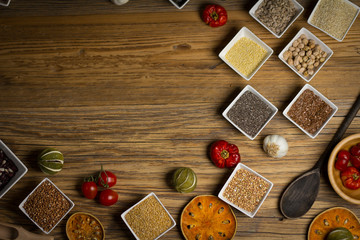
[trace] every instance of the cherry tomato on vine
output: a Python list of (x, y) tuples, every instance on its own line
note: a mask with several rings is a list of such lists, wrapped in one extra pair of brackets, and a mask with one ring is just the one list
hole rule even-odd
[(101, 186), (105, 188), (110, 188), (115, 185), (117, 181), (117, 177), (112, 172), (101, 169), (101, 170), (99, 174), (98, 180), (97, 182), (98, 186)]
[(97, 188), (97, 184), (93, 181), (90, 180), (90, 181), (85, 180), (82, 184), (82, 192), (85, 197), (89, 199), (94, 199), (96, 196), (98, 191)]
[(110, 189), (106, 189), (100, 193), (99, 200), (102, 205), (106, 206), (110, 206), (116, 203), (118, 199), (118, 194), (114, 191)]

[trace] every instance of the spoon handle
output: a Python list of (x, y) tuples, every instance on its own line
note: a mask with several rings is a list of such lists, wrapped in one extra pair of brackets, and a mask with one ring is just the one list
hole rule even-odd
[(314, 168), (319, 168), (320, 170), (322, 169), (322, 165), (324, 164), (326, 159), (328, 159), (330, 154), (332, 150), (341, 139), (355, 117), (360, 107), (360, 96), (359, 94), (355, 102), (349, 111), (347, 115), (338, 129), (332, 139), (323, 153), (320, 157), (318, 161), (315, 165)]

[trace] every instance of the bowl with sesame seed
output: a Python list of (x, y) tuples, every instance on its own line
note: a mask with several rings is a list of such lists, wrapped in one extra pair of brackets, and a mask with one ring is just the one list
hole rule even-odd
[(261, 67), (273, 53), (273, 50), (259, 38), (247, 28), (243, 27), (226, 46), (220, 53), (219, 57), (237, 73), (245, 79), (250, 80)]

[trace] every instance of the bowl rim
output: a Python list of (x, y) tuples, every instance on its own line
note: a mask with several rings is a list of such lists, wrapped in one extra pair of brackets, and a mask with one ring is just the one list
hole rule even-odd
[(331, 185), (335, 192), (342, 198), (347, 201), (351, 203), (360, 205), (360, 199), (356, 199), (349, 196), (341, 190), (341, 188), (337, 185), (335, 181), (335, 177), (332, 173), (332, 171), (334, 167), (336, 156), (339, 150), (340, 150), (344, 143), (348, 142), (354, 139), (359, 138), (360, 140), (360, 133), (356, 133), (348, 136), (343, 139), (335, 146), (330, 155), (328, 162), (327, 170), (328, 172), (328, 177)]

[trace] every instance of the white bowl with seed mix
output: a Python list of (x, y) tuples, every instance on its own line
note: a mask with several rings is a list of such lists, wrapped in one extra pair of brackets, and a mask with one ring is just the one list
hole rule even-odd
[[(295, 0), (284, 0), (285, 3), (289, 3), (286, 8), (279, 6), (282, 3), (277, 4), (271, 7), (279, 8), (280, 11), (277, 10), (273, 13), (278, 15), (274, 16), (270, 13), (263, 11), (263, 8), (266, 8), (265, 4), (267, 4), (266, 0), (260, 0), (250, 9), (249, 14), (264, 27), (275, 36), (280, 39), (282, 36), (295, 21), (301, 14), (305, 9)], [(269, 3), (274, 2), (280, 2), (278, 1), (269, 0)], [(278, 22), (277, 22), (273, 19), (278, 19)], [(290, 5), (292, 9), (290, 11)], [(261, 11), (261, 13), (258, 12)], [(286, 14), (286, 20), (285, 16)]]
[(256, 137), (269, 122), (276, 114), (278, 110), (275, 106), (264, 97), (252, 87), (248, 84), (237, 96), (224, 111), (222, 114), (225, 119), (227, 120), (236, 128), (247, 137), (251, 140), (254, 140)]
[(330, 58), (333, 54), (333, 51), (324, 43), (306, 28), (302, 28), (288, 44), (282, 51), (278, 56), (281, 60), (297, 74), (306, 81), (309, 82), (314, 77)]
[(168, 211), (161, 202), (155, 194), (153, 191), (133, 206), (124, 212), (121, 216), (123, 220), (134, 236), (138, 240), (154, 239), (155, 240), (162, 236), (174, 227), (175, 227), (176, 223)]
[(61, 221), (71, 210), (75, 205), (50, 179), (44, 178), (32, 192), (23, 200), (19, 206), (20, 210), (37, 226), (41, 229), (44, 233), (49, 234)]
[(247, 28), (243, 27), (226, 46), (220, 53), (219, 57), (229, 66), (237, 73), (245, 79), (250, 80), (272, 54), (273, 50), (254, 34)]
[[(11, 150), (0, 140), (0, 152), (1, 156), (0, 163), (0, 198), (4, 196), (22, 177), (26, 174), (28, 170), (27, 168)], [(13, 166), (15, 169), (17, 170), (13, 170)]]
[(319, 0), (311, 14), (307, 22), (314, 27), (322, 31), (338, 41), (342, 42), (359, 14), (360, 10), (358, 6), (351, 2), (347, 0)]
[(219, 193), (218, 197), (236, 209), (242, 212), (246, 215), (252, 218), (254, 217), (267, 197), (274, 184), (261, 175), (245, 165), (240, 162), (233, 171), (231, 175)]
[(298, 93), (286, 108), (283, 112), (283, 115), (295, 125), (310, 137), (315, 138), (321, 131), (335, 114), (339, 108), (334, 104), (322, 94), (309, 84), (306, 84)]

